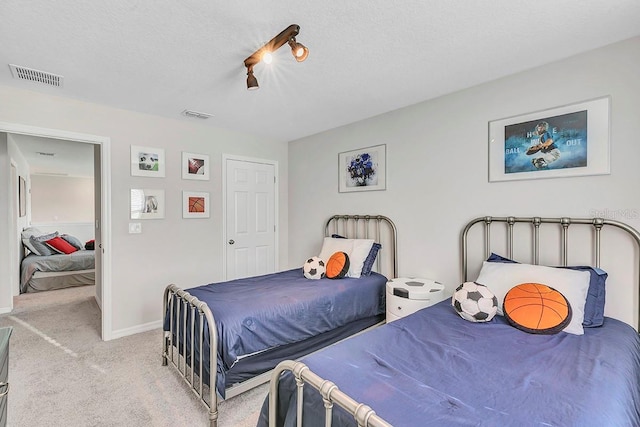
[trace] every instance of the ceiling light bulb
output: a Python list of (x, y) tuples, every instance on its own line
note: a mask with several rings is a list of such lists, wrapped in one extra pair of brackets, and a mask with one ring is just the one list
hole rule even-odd
[(296, 61), (301, 62), (305, 60), (308, 56), (309, 52), (307, 48), (303, 44), (296, 42), (295, 37), (293, 37), (288, 42), (291, 48), (292, 53), (296, 60)]
[(266, 64), (271, 64), (273, 59), (272, 53), (268, 51), (264, 53), (262, 57), (262, 61)]

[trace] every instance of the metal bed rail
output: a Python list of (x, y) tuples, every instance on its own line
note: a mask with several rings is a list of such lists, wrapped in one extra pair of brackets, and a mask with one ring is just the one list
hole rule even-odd
[[(386, 273), (387, 277), (393, 278), (397, 277), (398, 266), (397, 263), (397, 228), (391, 219), (385, 216), (379, 215), (334, 215), (328, 219), (325, 225), (325, 236), (329, 236), (333, 234), (338, 234), (348, 238), (355, 238), (372, 239), (381, 244), (380, 254), (376, 259), (376, 271), (382, 274)], [(391, 260), (391, 266), (383, 266), (384, 258), (382, 254), (389, 251), (389, 255), (386, 259)], [(388, 250), (387, 245), (391, 247)]]
[(340, 390), (335, 383), (325, 380), (313, 372), (302, 362), (286, 360), (278, 364), (271, 375), (269, 396), (269, 427), (276, 427), (279, 382), (282, 374), (286, 371), (291, 371), (295, 378), (297, 389), (297, 427), (303, 427), (303, 419), (302, 414), (304, 402), (303, 392), (305, 383), (314, 388), (322, 397), (325, 409), (325, 427), (331, 427), (332, 423), (333, 406), (335, 403), (353, 416), (359, 427), (393, 427), (376, 414), (372, 408), (356, 401)]
[[(210, 427), (217, 427), (218, 413), (218, 399), (216, 391), (217, 367), (217, 334), (213, 314), (206, 304), (175, 285), (171, 284), (165, 288), (163, 302), (163, 318), (169, 312), (169, 330), (164, 332), (162, 356), (162, 365), (166, 367), (170, 361), (194, 394), (201, 400), (208, 410)], [(205, 320), (208, 326), (209, 350), (208, 387), (205, 383), (206, 372), (203, 365), (203, 356), (197, 357), (199, 363), (195, 364), (196, 357), (195, 341), (198, 340), (198, 349), (204, 349), (205, 335), (204, 326)], [(198, 322), (194, 321), (197, 314)], [(196, 322), (198, 326), (196, 331)]]
[[(611, 226), (623, 230), (635, 241), (636, 245), (640, 250), (640, 233), (634, 228), (623, 222), (601, 218), (541, 217), (517, 217), (513, 216), (501, 217), (484, 216), (471, 220), (462, 231), (461, 238), (462, 261), (461, 270), (463, 283), (468, 280), (468, 239), (470, 230), (477, 224), (484, 224), (484, 256), (485, 260), (491, 253), (491, 227), (493, 223), (505, 224), (507, 228), (507, 257), (513, 259), (514, 239), (514, 226), (518, 223), (528, 223), (532, 225), (532, 246), (531, 250), (532, 258), (532, 264), (539, 264), (540, 256), (540, 229), (543, 224), (557, 224), (561, 225), (560, 260), (560, 266), (568, 266), (569, 242), (569, 229), (573, 224), (592, 226), (594, 237), (592, 251), (593, 260), (595, 268), (600, 268), (601, 256), (601, 231), (606, 226)], [(640, 288), (640, 256), (637, 267), (638, 280), (637, 282)], [(640, 304), (635, 304), (638, 309), (638, 331), (640, 331)]]

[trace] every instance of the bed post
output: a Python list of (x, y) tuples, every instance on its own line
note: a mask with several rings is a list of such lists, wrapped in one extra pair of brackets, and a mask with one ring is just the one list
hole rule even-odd
[[(164, 331), (164, 325), (163, 327), (163, 336), (162, 359), (162, 366), (167, 366), (168, 362), (167, 358), (168, 354), (169, 338), (170, 340), (169, 333), (171, 332)], [(167, 311), (168, 302), (169, 296), (169, 292), (172, 285), (170, 285), (165, 288), (164, 292), (163, 303), (163, 310), (161, 320), (162, 318), (163, 324)]]
[[(167, 313), (173, 313), (177, 309), (176, 322), (170, 314), (169, 325), (169, 331), (164, 331), (163, 336), (162, 365), (166, 366), (170, 360), (182, 378), (208, 409), (210, 427), (217, 427), (218, 413), (218, 398), (216, 389), (217, 379), (217, 344), (218, 340), (215, 320), (208, 305), (172, 283), (165, 288), (163, 304), (163, 321)], [(196, 332), (192, 321), (189, 331), (192, 337), (188, 355), (192, 355), (191, 363), (187, 366), (187, 349), (186, 345), (187, 321), (189, 312), (194, 319), (196, 310), (200, 317), (199, 328), (197, 332), (199, 341), (199, 350), (204, 348), (204, 317), (208, 326), (209, 346), (209, 389), (208, 403), (205, 397), (203, 384), (205, 372), (202, 354), (199, 358), (199, 365), (195, 366), (195, 352), (194, 345)], [(180, 365), (180, 338), (182, 338), (182, 346), (183, 370)], [(200, 380), (197, 388), (194, 379), (194, 372)], [(178, 350), (175, 357), (173, 351), (174, 347)], [(178, 303), (174, 305), (174, 297)], [(182, 311), (181, 306), (185, 306)]]

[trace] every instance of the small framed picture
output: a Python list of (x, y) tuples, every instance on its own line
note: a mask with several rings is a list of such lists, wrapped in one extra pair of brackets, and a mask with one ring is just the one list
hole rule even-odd
[(209, 192), (197, 192), (183, 191), (183, 218), (210, 218), (210, 213)]
[(209, 180), (210, 172), (209, 156), (204, 154), (199, 154), (186, 152), (182, 152), (182, 179), (199, 180)]
[(158, 177), (165, 177), (165, 153), (164, 149), (158, 148), (131, 145), (131, 176)]
[(165, 193), (163, 189), (130, 189), (130, 219), (163, 219), (165, 215)]
[(26, 200), (27, 196), (26, 187), (26, 183), (25, 179), (21, 176), (19, 178), (19, 187), (18, 191), (19, 195), (19, 216), (22, 217), (26, 216)]
[(347, 152), (339, 153), (339, 192), (352, 192), (378, 190), (386, 190), (386, 144), (364, 148)]

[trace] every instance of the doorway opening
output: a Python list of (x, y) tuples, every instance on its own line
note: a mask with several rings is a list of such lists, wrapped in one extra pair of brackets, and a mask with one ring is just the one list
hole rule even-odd
[[(91, 144), (93, 151), (94, 173), (94, 207), (95, 217), (92, 225), (95, 238), (95, 292), (96, 300), (101, 309), (100, 327), (102, 340), (110, 340), (112, 336), (111, 301), (111, 263), (110, 244), (111, 240), (110, 221), (110, 169), (110, 139), (107, 137), (50, 129), (0, 122), (0, 131), (10, 136), (31, 136), (76, 143)], [(1, 307), (3, 311), (13, 311), (14, 280), (0, 283), (0, 293), (2, 301), (9, 301), (8, 307)], [(12, 222), (12, 229), (9, 236), (20, 236), (19, 222)], [(10, 252), (9, 266), (15, 261), (15, 251)], [(11, 205), (16, 204), (11, 197)]]

